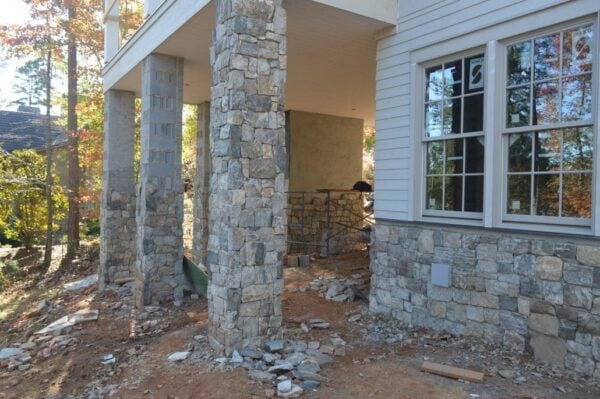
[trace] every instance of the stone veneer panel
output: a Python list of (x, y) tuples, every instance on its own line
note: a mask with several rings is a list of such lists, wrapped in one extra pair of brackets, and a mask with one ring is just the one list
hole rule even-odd
[(211, 143), (212, 173), (209, 203), (209, 237), (207, 261), (209, 269), (209, 336), (211, 344), (215, 349), (228, 355), (236, 348), (260, 345), (265, 338), (281, 336), (282, 263), (286, 240), (286, 226), (287, 156), (285, 142), (284, 87), (286, 75), (286, 14), (279, 0), (216, 0), (217, 16), (211, 51), (212, 79), (211, 114)]
[(181, 154), (183, 67), (183, 59), (168, 56), (152, 54), (143, 61), (142, 68), (141, 164), (137, 214), (138, 235), (137, 240), (137, 258), (136, 301), (139, 307), (151, 303), (160, 303), (172, 298), (177, 302), (182, 300), (181, 279), (182, 275), (183, 241), (183, 192)]
[(101, 199), (101, 223), (99, 284), (101, 289), (107, 284), (111, 284), (120, 279), (133, 277), (135, 273), (136, 224), (135, 213), (136, 204), (134, 174), (134, 109), (135, 93), (125, 91), (109, 90), (105, 95), (105, 125), (103, 175), (103, 189)]
[(317, 252), (326, 255), (336, 255), (364, 249), (368, 241), (368, 235), (358, 229), (368, 226), (365, 221), (364, 202), (364, 193), (358, 192), (329, 190), (325, 192), (289, 193), (288, 198), (288, 254)]
[[(535, 238), (523, 234), (471, 229), (463, 229), (414, 223), (408, 224), (378, 221), (372, 236), (371, 259), (372, 278), (371, 282), (370, 311), (377, 313), (384, 313), (412, 325), (446, 331), (460, 335), (475, 335), (495, 343), (502, 343), (509, 351), (522, 351), (530, 347), (537, 359), (561, 364), (582, 374), (600, 378), (600, 243), (592, 240), (540, 235)], [(432, 263), (446, 263), (452, 266), (452, 285), (448, 288), (431, 285), (430, 271)]]

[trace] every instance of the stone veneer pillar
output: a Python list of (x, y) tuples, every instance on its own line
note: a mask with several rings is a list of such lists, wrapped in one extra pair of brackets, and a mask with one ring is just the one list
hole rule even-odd
[(286, 227), (287, 155), (285, 145), (284, 87), (286, 75), (286, 14), (280, 0), (217, 0), (216, 26), (211, 51), (212, 77), (211, 126), (212, 177), (209, 204), (209, 233), (208, 264), (210, 273), (208, 294), (209, 306), (209, 338), (213, 348), (228, 355), (236, 348), (260, 345), (266, 337), (281, 337), (281, 323), (282, 263), (286, 240)]
[(103, 176), (103, 189), (101, 199), (101, 223), (99, 283), (101, 290), (107, 284), (111, 284), (120, 279), (133, 277), (135, 273), (135, 238), (136, 232), (135, 215), (134, 148), (134, 121), (135, 113), (134, 109), (135, 93), (125, 91), (109, 90), (105, 95), (105, 122)]
[(182, 276), (183, 241), (183, 192), (181, 154), (183, 67), (183, 60), (175, 57), (152, 54), (142, 62), (142, 85), (141, 160), (137, 216), (137, 255), (136, 302), (138, 307), (152, 303), (160, 303), (172, 297), (176, 303), (182, 300), (181, 280)]
[(194, 184), (194, 205), (193, 210), (194, 214), (193, 235), (193, 254), (195, 262), (199, 263), (206, 266), (206, 260), (208, 244), (208, 203), (210, 184), (210, 178), (211, 174), (210, 167), (210, 103), (206, 102), (198, 105), (197, 134), (196, 178)]

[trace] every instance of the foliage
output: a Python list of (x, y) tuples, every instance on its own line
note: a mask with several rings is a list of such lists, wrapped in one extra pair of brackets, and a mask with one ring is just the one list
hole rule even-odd
[(374, 181), (374, 161), (375, 139), (375, 129), (372, 127), (365, 127), (364, 131), (363, 142), (363, 179), (369, 181)]
[[(9, 239), (14, 239), (19, 241), (28, 248), (43, 241), (46, 227), (46, 214), (47, 208), (45, 190), (45, 158), (41, 155), (32, 150), (18, 150), (10, 154), (3, 151), (0, 155), (0, 204), (4, 204), (0, 208), (0, 225)], [(66, 208), (66, 200), (61, 188), (55, 184), (52, 195), (55, 221), (60, 220), (64, 217)], [(59, 226), (55, 223), (52, 230), (57, 231)]]
[(46, 74), (41, 73), (39, 72), (46, 69), (45, 60), (40, 57), (29, 60), (27, 60), (21, 67), (17, 68), (17, 74), (16, 78), (17, 82), (13, 86), (14, 92), (22, 96), (13, 102), (20, 105), (34, 106), (32, 105), (45, 105)]
[(182, 138), (182, 176), (187, 187), (194, 184), (196, 173), (196, 167), (197, 145), (196, 141), (197, 137), (197, 120), (198, 118), (197, 107), (188, 105), (184, 105), (184, 112)]
[(17, 261), (13, 260), (1, 261), (0, 259), (0, 293), (6, 289), (15, 279), (20, 270), (19, 266)]

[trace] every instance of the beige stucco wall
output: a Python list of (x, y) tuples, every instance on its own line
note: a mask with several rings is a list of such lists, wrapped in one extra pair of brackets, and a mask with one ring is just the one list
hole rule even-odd
[(362, 177), (363, 120), (297, 111), (288, 111), (288, 130), (290, 147), (290, 167), (289, 192), (312, 191), (320, 189), (352, 189), (353, 185)]

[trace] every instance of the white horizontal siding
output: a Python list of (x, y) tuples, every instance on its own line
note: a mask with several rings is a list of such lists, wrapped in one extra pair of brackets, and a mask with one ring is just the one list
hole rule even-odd
[[(375, 172), (375, 214), (377, 218), (405, 220), (412, 220), (413, 200), (416, 196), (412, 189), (413, 179), (417, 172), (414, 155), (420, 149), (412, 143), (416, 125), (422, 122), (414, 120), (412, 114), (418, 105), (413, 102), (413, 63), (424, 62), (435, 47), (435, 54), (446, 51), (446, 55), (468, 48), (454, 48), (451, 39), (471, 34), (473, 47), (484, 46), (490, 40), (499, 39), (493, 28), (508, 21), (527, 16), (535, 17), (535, 13), (554, 7), (559, 17), (563, 9), (574, 10), (581, 6), (591, 9), (589, 0), (419, 0), (399, 0), (399, 21), (396, 33), (378, 41), (376, 83), (376, 127)], [(501, 31), (506, 37), (516, 34), (509, 26)], [(523, 23), (523, 29), (532, 29), (529, 23)], [(552, 23), (542, 19), (541, 23)]]

